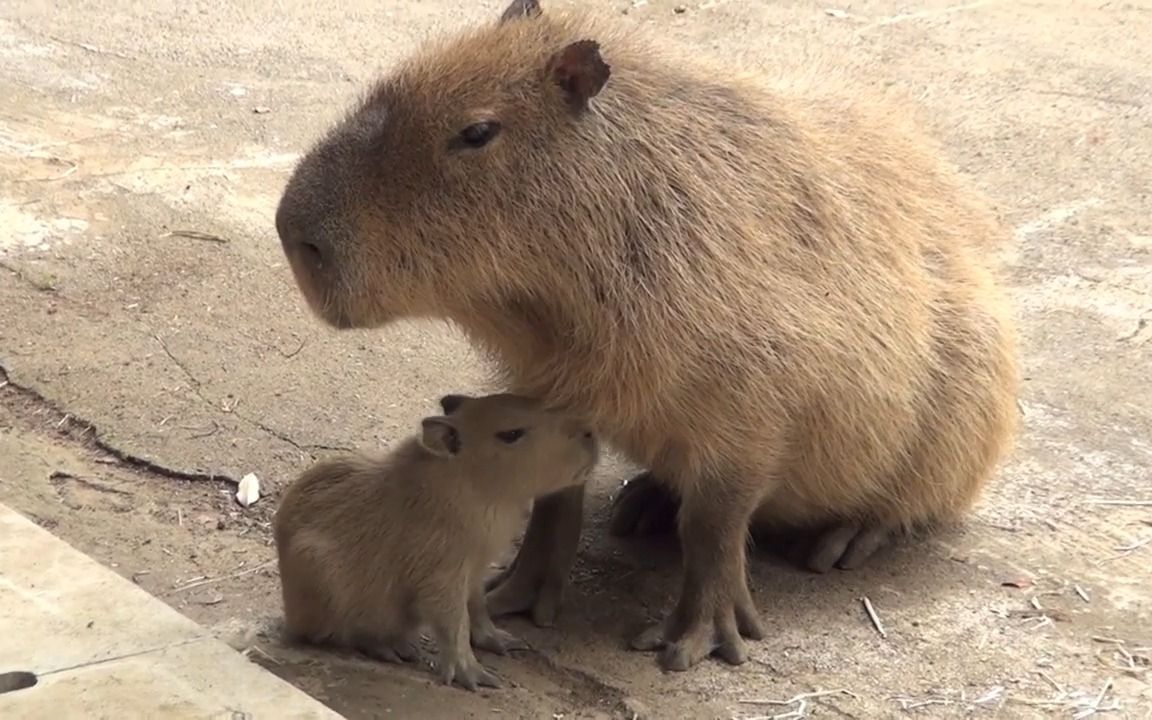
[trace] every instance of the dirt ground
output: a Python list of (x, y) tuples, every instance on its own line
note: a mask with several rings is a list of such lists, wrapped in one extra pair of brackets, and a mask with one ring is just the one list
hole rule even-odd
[[(411, 323), (379, 332), (334, 333), (307, 315), (281, 256), (271, 221), (278, 195), (297, 155), (379, 71), (431, 32), (495, 16), (498, 2), (403, 1), (320, 3), (155, 2), (4, 3), (0, 22), (0, 499), (123, 574), (348, 717), (679, 718), (968, 716), (1152, 718), (1152, 42), (1152, 4), (1146, 2), (821, 0), (597, 0), (627, 23), (647, 23), (706, 52), (795, 58), (814, 45), (839, 49), (876, 79), (911, 89), (954, 158), (989, 193), (1016, 240), (1004, 255), (1023, 334), (1025, 432), (1017, 449), (963, 530), (892, 549), (866, 570), (814, 577), (762, 554), (752, 562), (753, 590), (770, 632), (742, 668), (708, 661), (687, 674), (663, 675), (651, 656), (625, 651), (627, 636), (673, 601), (678, 569), (675, 550), (658, 544), (612, 541), (603, 532), (608, 501), (629, 469), (610, 461), (598, 471), (574, 583), (558, 628), (543, 631), (518, 618), (505, 622), (535, 649), (511, 658), (483, 658), (515, 686), (474, 695), (437, 685), (424, 668), (383, 666), (363, 659), (284, 647), (276, 641), (279, 594), (268, 524), (280, 487), (314, 458), (340, 447), (379, 447), (404, 435), (444, 392), (483, 389), (485, 370), (452, 329)], [(231, 500), (238, 478), (257, 472), (268, 495), (247, 511)], [(861, 599), (868, 598), (884, 631), (871, 623)], [(818, 691), (840, 692), (769, 705)]]

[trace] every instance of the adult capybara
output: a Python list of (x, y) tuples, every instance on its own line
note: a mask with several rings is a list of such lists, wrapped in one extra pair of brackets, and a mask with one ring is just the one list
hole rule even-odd
[[(666, 668), (685, 669), (715, 650), (732, 664), (747, 658), (744, 640), (763, 634), (745, 579), (745, 542), (750, 524), (823, 530), (807, 561), (816, 570), (857, 566), (894, 532), (958, 518), (969, 507), (1009, 445), (1016, 421), (1017, 374), (1010, 314), (989, 268), (1001, 231), (988, 209), (889, 100), (870, 98), (857, 79), (749, 76), (645, 38), (637, 27), (581, 13), (542, 13), (533, 0), (516, 0), (498, 21), (427, 45), (382, 79), (366, 99), (301, 160), (276, 212), (277, 230), (299, 286), (316, 313), (336, 328), (369, 327), (408, 317), (444, 318), (461, 328), (494, 359), (511, 389), (579, 414), (647, 472), (625, 487), (616, 502), (613, 530), (623, 534), (657, 525), (655, 515), (676, 509), (685, 566), (680, 598), (666, 621), (632, 641), (637, 649), (663, 648)], [(488, 599), (493, 612), (531, 609), (542, 624), (551, 620), (576, 547), (583, 494), (576, 488), (536, 503), (523, 549)]]
[(408, 439), (383, 458), (354, 454), (318, 462), (287, 489), (274, 519), (287, 633), (294, 639), (358, 649), (376, 658), (396, 662), (415, 657), (415, 640), (422, 627), (430, 626), (439, 649), (441, 678), (473, 690), (479, 685), (498, 686), (498, 679), (477, 661), (471, 645), (499, 653), (526, 646), (510, 634), (495, 627), (486, 608), (483, 584), (487, 565), (508, 546), (531, 499), (583, 482), (599, 455), (595, 436), (575, 420), (542, 408), (537, 401), (506, 394), (474, 398), (453, 394), (440, 399), (444, 416), (423, 419), (421, 436)]

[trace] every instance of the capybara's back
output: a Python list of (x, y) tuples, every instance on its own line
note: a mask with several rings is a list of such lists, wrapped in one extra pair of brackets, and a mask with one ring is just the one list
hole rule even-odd
[(578, 13), (540, 11), (533, 0), (515, 0), (504, 19), (425, 47), (382, 80), (367, 100), (302, 160), (286, 190), (277, 215), (278, 231), (301, 289), (316, 312), (337, 327), (375, 326), (400, 317), (444, 317), (456, 323), (497, 360), (511, 387), (580, 413), (649, 473), (622, 492), (614, 527), (629, 532), (669, 487), (678, 500), (686, 587), (669, 625), (637, 642), (637, 647), (665, 646), (668, 666), (686, 668), (714, 649), (735, 663), (747, 656), (739, 637), (761, 634), (744, 578), (744, 539), (749, 521), (827, 529), (809, 560), (816, 569), (857, 565), (894, 531), (956, 518), (969, 507), (1008, 446), (1015, 426), (1016, 369), (1010, 316), (990, 267), (1002, 233), (982, 200), (968, 191), (931, 142), (900, 120), (903, 109), (848, 83), (811, 84), (744, 75), (648, 40), (635, 27)]
[(369, 523), (374, 519), (367, 504), (378, 498), (371, 484), (381, 481), (381, 473), (387, 472), (387, 466), (361, 455), (348, 455), (318, 462), (306, 470), (284, 493), (273, 521), (273, 533), (277, 550), (285, 619), (285, 630), (290, 639), (315, 643), (334, 642), (341, 645), (350, 639), (340, 630), (347, 625), (347, 615), (356, 596), (373, 588), (348, 586), (348, 578), (364, 577), (357, 572), (342, 572), (344, 563), (371, 565), (372, 551), (340, 533), (352, 534), (357, 525)]

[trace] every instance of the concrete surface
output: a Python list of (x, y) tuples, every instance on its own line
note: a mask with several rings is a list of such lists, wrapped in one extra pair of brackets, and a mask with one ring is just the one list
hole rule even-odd
[(0, 504), (0, 627), (4, 627), (0, 653), (0, 674), (22, 672), (35, 674), (36, 685), (6, 692), (0, 682), (0, 716), (25, 719), (70, 717), (97, 718), (153, 717), (174, 718), (278, 718), (338, 720), (340, 716), (297, 689), (250, 662), (188, 618), (8, 508)]
[[(748, 664), (736, 670), (711, 661), (684, 675), (663, 676), (649, 656), (625, 652), (624, 639), (672, 600), (678, 576), (674, 549), (605, 538), (605, 508), (626, 468), (607, 462), (594, 483), (584, 540), (563, 619), (551, 632), (508, 621), (537, 651), (508, 659), (482, 658), (518, 686), (478, 696), (436, 686), (424, 667), (385, 667), (359, 658), (282, 647), (271, 628), (280, 604), (267, 525), (280, 486), (328, 448), (382, 445), (400, 438), (443, 392), (481, 389), (485, 370), (451, 328), (421, 323), (340, 335), (321, 327), (305, 311), (277, 248), (271, 214), (292, 162), (375, 74), (433, 32), (495, 17), (497, 2), (398, 1), (73, 2), (66, 5), (29, 0), (0, 5), (0, 366), (1, 499), (201, 623), (347, 717), (644, 717), (744, 718), (793, 712), (794, 717), (1152, 717), (1152, 505), (1152, 4), (1096, 0), (586, 0), (707, 52), (749, 56), (771, 68), (802, 61), (812, 47), (831, 48), (859, 67), (864, 81), (897, 83), (917, 96), (952, 158), (990, 195), (1016, 239), (1003, 257), (1023, 333), (1025, 431), (1019, 446), (963, 531), (891, 550), (865, 571), (810, 577), (761, 554), (752, 564), (753, 592), (770, 630)], [(232, 482), (251, 470), (260, 476), (269, 496), (243, 512), (231, 500)], [(744, 702), (840, 688), (849, 691), (779, 706)], [(861, 608), (868, 596), (887, 630), (881, 638)]]

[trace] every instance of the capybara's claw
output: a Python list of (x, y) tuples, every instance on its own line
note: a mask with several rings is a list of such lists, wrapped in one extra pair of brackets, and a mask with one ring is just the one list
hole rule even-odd
[(748, 658), (747, 646), (743, 638), (758, 640), (764, 637), (763, 627), (749, 596), (739, 601), (725, 600), (722, 596), (714, 594), (700, 603), (693, 605), (683, 600), (664, 622), (647, 628), (632, 640), (631, 647), (636, 650), (645, 651), (663, 650), (659, 661), (664, 669), (670, 671), (685, 671), (713, 653), (731, 665), (742, 665)]
[(444, 661), (440, 674), (441, 681), (446, 685), (455, 684), (464, 689), (475, 692), (479, 687), (499, 688), (503, 685), (498, 677), (474, 659), (470, 661), (461, 657), (460, 659)]

